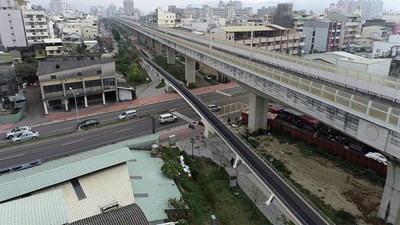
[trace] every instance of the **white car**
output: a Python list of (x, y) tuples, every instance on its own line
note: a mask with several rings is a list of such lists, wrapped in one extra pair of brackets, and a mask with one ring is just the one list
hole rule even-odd
[(386, 157), (380, 153), (376, 152), (370, 152), (365, 155), (365, 156), (369, 158), (373, 159), (382, 163), (386, 165), (386, 161), (387, 161)]
[(211, 104), (206, 106), (213, 112), (217, 112), (221, 110), (221, 107), (217, 105)]
[(137, 116), (137, 111), (135, 110), (129, 110), (127, 111), (126, 111), (120, 114), (118, 117), (120, 120), (125, 119), (129, 119), (129, 118)]
[(16, 127), (10, 131), (9, 130), (6, 134), (6, 138), (8, 139), (12, 139), (14, 137), (19, 135), (20, 134), (31, 130), (31, 128), (27, 126), (23, 126), (19, 127)]
[(39, 137), (39, 133), (36, 131), (34, 131), (30, 130), (32, 131), (27, 131), (23, 133), (21, 133), (17, 136), (13, 137), (12, 140), (13, 143), (17, 143), (28, 140), (32, 140), (37, 138)]

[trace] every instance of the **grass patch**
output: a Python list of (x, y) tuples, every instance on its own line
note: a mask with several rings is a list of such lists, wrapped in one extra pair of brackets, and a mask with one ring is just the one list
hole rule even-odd
[(182, 153), (185, 158), (185, 162), (191, 169), (193, 179), (189, 179), (186, 174), (182, 175), (176, 180), (177, 184), (182, 190), (182, 196), (189, 208), (186, 219), (191, 224), (202, 225), (209, 224), (210, 217), (212, 214), (216, 215), (219, 224), (223, 225), (238, 224), (244, 225), (263, 224), (271, 224), (254, 205), (244, 192), (238, 189), (239, 195), (234, 195), (235, 190), (229, 188), (229, 175), (217, 166), (208, 164), (202, 161), (192, 161), (190, 157), (184, 152), (180, 152), (179, 148), (163, 148), (161, 155), (164, 161), (168, 160), (175, 159)]
[(166, 86), (166, 84), (164, 80), (163, 80), (154, 88), (158, 89), (162, 88)]
[(185, 65), (181, 63), (182, 62), (176, 60), (175, 64), (167, 64), (167, 58), (159, 56), (155, 56), (157, 57), (154, 57), (153, 61), (161, 67), (178, 80), (183, 82), (186, 83), (185, 78)]

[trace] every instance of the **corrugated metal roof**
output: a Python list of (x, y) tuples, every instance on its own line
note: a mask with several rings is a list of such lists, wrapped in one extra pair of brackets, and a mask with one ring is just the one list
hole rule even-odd
[(134, 159), (134, 157), (127, 146), (118, 148), (113, 145), (105, 146), (95, 150), (85, 152), (48, 162), (36, 167), (21, 171), (7, 174), (0, 176), (0, 202), (13, 198), (50, 186), (87, 174), (112, 166)]
[(273, 29), (268, 27), (262, 26), (233, 26), (229, 27), (220, 27), (218, 28), (226, 32), (243, 32), (260, 31), (270, 31), (275, 29)]
[(60, 190), (56, 190), (44, 193), (43, 193), (1, 204), (0, 205), (0, 224), (9, 225), (22, 225), (26, 224), (33, 225), (59, 225), (67, 223), (67, 213), (62, 191)]
[[(140, 206), (149, 222), (164, 220), (168, 218), (165, 212), (166, 209), (171, 209), (167, 203), (169, 198), (181, 198), (181, 194), (178, 189), (173, 180), (163, 175), (161, 171), (161, 168), (164, 163), (162, 159), (158, 158), (152, 158), (148, 152), (142, 151), (132, 151), (138, 161), (134, 162), (127, 162), (129, 173), (131, 179), (132, 189), (135, 196), (135, 203)], [(133, 177), (141, 177), (144, 179), (136, 179)]]
[(149, 224), (144, 214), (137, 204), (132, 204), (130, 205), (109, 211), (81, 220), (69, 224), (72, 225), (103, 225), (147, 225)]

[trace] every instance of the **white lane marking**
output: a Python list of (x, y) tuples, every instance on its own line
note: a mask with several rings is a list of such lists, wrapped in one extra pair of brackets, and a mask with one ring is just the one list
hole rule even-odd
[(0, 161), (7, 160), (7, 159), (16, 158), (21, 156), (25, 154), (23, 153), (16, 155), (4, 158), (1, 158)]
[(112, 132), (114, 133), (118, 133), (122, 132), (133, 129), (134, 128), (127, 128), (119, 130)]
[(232, 95), (218, 90), (215, 91), (215, 92), (226, 96), (231, 97)]
[(60, 129), (53, 130), (56, 132), (60, 131), (69, 130), (73, 129), (73, 127), (69, 127)]
[(72, 144), (80, 142), (86, 140), (84, 139), (81, 139), (77, 140), (65, 143), (61, 144), (61, 146), (69, 145)]

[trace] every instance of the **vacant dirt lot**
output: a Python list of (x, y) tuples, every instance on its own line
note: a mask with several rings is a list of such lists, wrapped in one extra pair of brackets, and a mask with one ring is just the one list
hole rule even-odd
[(291, 177), (305, 188), (314, 194), (324, 199), (324, 201), (336, 209), (343, 209), (357, 217), (360, 224), (379, 224), (378, 220), (376, 217), (378, 211), (381, 195), (383, 192), (383, 187), (372, 183), (368, 181), (354, 176), (344, 171), (338, 167), (332, 162), (324, 158), (316, 156), (308, 157), (301, 153), (295, 144), (282, 144), (275, 138), (271, 141), (265, 137), (257, 137), (258, 141), (263, 147), (262, 149), (285, 163), (285, 164), (292, 173)]

